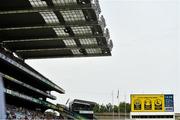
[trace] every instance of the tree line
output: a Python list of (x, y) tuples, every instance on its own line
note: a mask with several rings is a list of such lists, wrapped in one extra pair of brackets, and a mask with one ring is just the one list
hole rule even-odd
[[(111, 103), (105, 104), (107, 105), (101, 104), (103, 105), (97, 104), (96, 104), (93, 110), (95, 113), (111, 112), (115, 111), (114, 112), (116, 113), (121, 112), (122, 113), (126, 113), (124, 112), (129, 113), (130, 113), (131, 109), (131, 105), (128, 103), (122, 102), (118, 105), (112, 105)], [(125, 109), (126, 107), (126, 111)]]

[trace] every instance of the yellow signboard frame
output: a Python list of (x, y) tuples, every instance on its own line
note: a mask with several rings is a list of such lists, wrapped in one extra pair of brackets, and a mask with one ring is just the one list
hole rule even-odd
[(163, 112), (165, 111), (165, 107), (164, 94), (132, 94), (131, 97), (131, 112)]

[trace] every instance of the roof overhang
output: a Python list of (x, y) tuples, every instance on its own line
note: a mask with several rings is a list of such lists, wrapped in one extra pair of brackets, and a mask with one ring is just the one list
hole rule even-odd
[(81, 57), (104, 56), (111, 56), (111, 52), (113, 45), (110, 39), (109, 31), (106, 27), (105, 18), (100, 15), (101, 11), (98, 0), (40, 0), (2, 0), (0, 2), (0, 42), (2, 47), (7, 49), (18, 56), (23, 59), (51, 58), (68, 57)]

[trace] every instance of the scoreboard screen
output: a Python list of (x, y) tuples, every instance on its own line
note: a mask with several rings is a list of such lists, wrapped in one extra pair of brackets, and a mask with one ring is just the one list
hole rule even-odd
[(174, 112), (174, 96), (171, 94), (132, 94), (131, 97), (131, 112)]

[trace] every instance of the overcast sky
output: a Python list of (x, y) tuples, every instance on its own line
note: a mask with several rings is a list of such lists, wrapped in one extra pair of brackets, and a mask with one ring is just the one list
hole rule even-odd
[(108, 27), (110, 31), (114, 46), (111, 57), (80, 58), (67, 58), (53, 59), (27, 60), (26, 62), (47, 77), (67, 91), (65, 95), (54, 93), (59, 99), (53, 103), (58, 103), (65, 104), (69, 97), (71, 101), (75, 98), (93, 101), (100, 103), (107, 103), (112, 102), (112, 91), (114, 91), (114, 104), (118, 104), (116, 99), (118, 88), (120, 92), (120, 101), (130, 101), (130, 94), (143, 93), (149, 93), (166, 94), (171, 93), (175, 95), (175, 100), (176, 112), (180, 112), (180, 102), (180, 70), (179, 72), (180, 64), (180, 43), (178, 38), (179, 34), (179, 23), (178, 19), (180, 16), (180, 7), (179, 0), (100, 0), (102, 12), (106, 19)]

